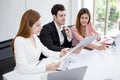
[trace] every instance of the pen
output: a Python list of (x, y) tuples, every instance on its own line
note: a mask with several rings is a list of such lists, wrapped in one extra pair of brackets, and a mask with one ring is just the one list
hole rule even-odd
[(55, 70), (57, 71), (61, 71), (63, 70), (57, 69)]
[(70, 49), (71, 48), (66, 48), (66, 51), (69, 51)]
[(66, 31), (70, 32), (71, 31), (67, 28), (66, 30), (65, 27), (63, 27), (63, 30)]
[(36, 64), (38, 65), (41, 61), (40, 61)]

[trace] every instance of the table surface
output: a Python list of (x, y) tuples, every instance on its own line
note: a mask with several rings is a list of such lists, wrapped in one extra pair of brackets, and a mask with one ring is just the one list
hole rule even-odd
[[(85, 80), (120, 80), (120, 47), (111, 47), (105, 51), (92, 50), (92, 51), (87, 50), (83, 49), (80, 53), (81, 54), (74, 54), (74, 53), (69, 55), (69, 56), (67, 57), (71, 59), (71, 63), (69, 64), (68, 69), (70, 69), (84, 66), (88, 66), (88, 67), (85, 74), (84, 79)], [(56, 61), (56, 63), (58, 59), (59, 62), (59, 59), (52, 58), (50, 57), (46, 59), (43, 59), (40, 64), (45, 65), (49, 63), (54, 62)], [(43, 80), (47, 79), (46, 76), (46, 74), (43, 74), (45, 75), (41, 77), (41, 80)], [(11, 74), (5, 74), (4, 77), (8, 76), (12, 77), (9, 75), (14, 73), (9, 73)], [(39, 78), (40, 80), (40, 76), (36, 75)], [(16, 74), (15, 72), (14, 74)]]
[[(83, 49), (80, 53), (81, 54), (74, 54), (74, 53), (69, 55), (69, 56), (66, 58), (71, 59), (71, 63), (70, 63), (68, 67), (67, 65), (67, 69), (70, 69), (79, 67), (88, 66), (87, 70), (84, 77), (84, 80), (120, 80), (120, 47), (110, 47), (109, 49), (105, 50), (100, 50), (102, 51), (97, 50), (93, 50), (91, 51)], [(52, 58), (48, 58), (44, 60), (40, 63), (43, 64), (47, 64), (52, 62), (56, 60)]]

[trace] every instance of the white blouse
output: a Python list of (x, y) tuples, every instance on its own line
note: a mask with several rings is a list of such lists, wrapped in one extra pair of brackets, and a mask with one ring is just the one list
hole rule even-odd
[(34, 36), (36, 46), (35, 48), (30, 40), (30, 38), (25, 38), (18, 36), (20, 37), (16, 37), (14, 44), (14, 52), (16, 61), (16, 65), (15, 69), (19, 71), (21, 73), (29, 74), (32, 73), (30, 74), (35, 73), (41, 73), (46, 71), (46, 66), (44, 65), (38, 64), (39, 62), (39, 58), (41, 54), (41, 51), (45, 56), (50, 57), (58, 57), (60, 56), (60, 52), (58, 52), (52, 51), (47, 48), (40, 42), (39, 38), (35, 35)]

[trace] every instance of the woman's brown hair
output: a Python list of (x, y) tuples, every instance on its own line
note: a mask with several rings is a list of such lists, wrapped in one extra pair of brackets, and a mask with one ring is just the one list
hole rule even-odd
[(31, 34), (30, 31), (29, 27), (32, 27), (35, 22), (41, 17), (39, 13), (37, 11), (30, 9), (26, 11), (23, 15), (21, 19), (19, 30), (17, 34), (13, 40), (11, 44), (12, 50), (14, 54), (14, 41), (17, 36), (20, 36), (26, 38), (30, 37)]
[(88, 24), (89, 23), (91, 18), (89, 10), (87, 8), (83, 8), (78, 12), (76, 20), (76, 24), (75, 25), (77, 30), (80, 36), (81, 34), (82, 37), (86, 37), (85, 36), (82, 25), (81, 26), (80, 19), (83, 14), (88, 14), (89, 18)]

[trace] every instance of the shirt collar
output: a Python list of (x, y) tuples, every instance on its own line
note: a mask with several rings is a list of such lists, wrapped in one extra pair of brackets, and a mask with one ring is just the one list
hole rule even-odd
[(58, 27), (56, 22), (54, 20), (54, 23), (56, 27), (57, 30), (62, 31), (64, 26), (59, 27), (61, 28)]

